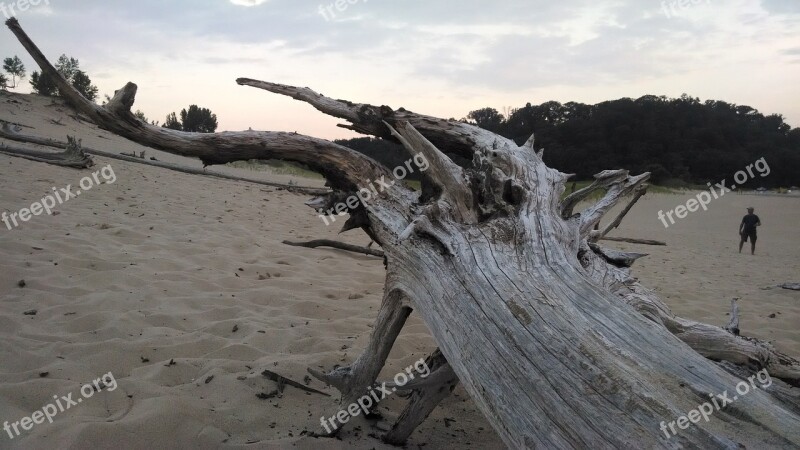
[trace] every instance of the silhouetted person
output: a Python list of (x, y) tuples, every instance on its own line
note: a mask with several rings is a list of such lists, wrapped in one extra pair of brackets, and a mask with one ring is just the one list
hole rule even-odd
[(744, 244), (749, 238), (751, 245), (751, 255), (754, 254), (757, 237), (757, 227), (761, 225), (759, 217), (754, 214), (754, 207), (747, 207), (748, 214), (743, 217), (743, 218), (739, 228), (739, 232), (741, 239), (739, 246), (739, 252), (741, 253)]

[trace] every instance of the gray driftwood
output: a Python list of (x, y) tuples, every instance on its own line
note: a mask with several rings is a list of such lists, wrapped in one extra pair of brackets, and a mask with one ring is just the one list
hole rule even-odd
[[(119, 154), (85, 147), (81, 147), (82, 153), (113, 159), (157, 167), (188, 174), (206, 176), (236, 181), (241, 181), (273, 187), (286, 189), (287, 191), (310, 195), (324, 195), (328, 193), (329, 189), (290, 185), (241, 177), (186, 167), (176, 164), (152, 160), (147, 160), (142, 156), (127, 154)], [(18, 126), (0, 120), (0, 138), (20, 142), (56, 148), (69, 149), (69, 142), (21, 134)], [(2, 146), (0, 152), (37, 161), (59, 164), (52, 159), (35, 159), (46, 157), (36, 156), (40, 154), (51, 155), (61, 155), (50, 153), (25, 150), (26, 153), (18, 149), (13, 152), (7, 152), (3, 150), (12, 147)], [(35, 157), (26, 157), (27, 153), (33, 153)]]
[(438, 348), (425, 361), (432, 373), (428, 378), (407, 384), (402, 388), (413, 390), (408, 404), (390, 430), (382, 437), (383, 441), (395, 445), (403, 445), (416, 428), (422, 423), (441, 401), (448, 397), (458, 384), (458, 378)]
[(384, 252), (380, 250), (345, 243), (326, 239), (320, 239), (304, 242), (296, 242), (285, 240), (282, 243), (286, 245), (304, 247), (308, 248), (329, 247), (362, 254), (380, 257), (384, 257)]
[[(614, 206), (644, 189), (649, 174), (634, 176), (621, 169), (598, 173), (596, 184), (560, 200), (569, 176), (545, 165), (531, 138), (524, 146), (471, 125), (394, 109), (331, 99), (309, 89), (239, 78), (238, 83), (297, 98), (330, 115), (347, 120), (345, 127), (367, 134), (401, 142), (409, 153), (422, 154), (431, 162), (418, 193), (397, 184), (369, 203), (351, 209), (351, 219), (385, 250), (387, 274), (384, 297), (372, 335), (362, 354), (351, 365), (313, 374), (339, 389), (346, 406), (374, 383), (412, 308), (421, 316), (460, 383), (506, 445), (512, 448), (582, 449), (657, 448), (755, 448), (800, 446), (800, 415), (786, 399), (757, 388), (720, 411), (669, 438), (660, 430), (660, 423), (673, 421), (709, 399), (709, 395), (732, 391), (740, 380), (739, 374), (766, 368), (772, 376), (796, 384), (800, 378), (800, 363), (761, 341), (735, 336), (723, 328), (676, 317), (651, 289), (644, 288), (628, 269), (610, 261), (587, 245), (597, 239), (595, 227)], [(328, 141), (293, 133), (265, 132), (194, 134), (154, 127), (135, 118), (131, 112), (137, 88), (132, 82), (121, 88), (104, 108), (87, 101), (63, 80), (13, 18), (6, 23), (41, 68), (76, 109), (100, 127), (145, 145), (213, 164), (245, 159), (285, 159), (301, 162), (324, 174), (336, 193), (352, 194), (368, 180), (391, 177), (390, 169), (361, 154)], [(577, 212), (575, 207), (597, 188), (605, 191), (602, 199)], [(452, 162), (446, 153), (470, 158), (472, 165), (465, 169)]]
[(55, 152), (35, 150), (19, 147), (0, 144), (0, 153), (35, 161), (60, 166), (81, 169), (92, 167), (94, 163), (93, 159), (87, 155), (81, 145), (80, 141), (68, 136), (68, 143), (64, 144), (64, 152)]
[(789, 290), (796, 290), (800, 291), (800, 283), (784, 283), (778, 286), (780, 287)]
[(730, 319), (728, 325), (724, 328), (731, 333), (738, 336), (740, 334), (739, 323), (739, 310), (737, 302), (737, 298), (731, 299), (731, 308)]
[(638, 244), (658, 246), (666, 246), (667, 244), (662, 241), (642, 239), (619, 237), (604, 236), (599, 240), (633, 243)]

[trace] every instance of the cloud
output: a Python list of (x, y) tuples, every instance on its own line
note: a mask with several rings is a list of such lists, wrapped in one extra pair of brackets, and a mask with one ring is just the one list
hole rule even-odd
[(232, 4), (240, 6), (246, 6), (248, 7), (257, 6), (265, 3), (269, 0), (229, 0)]
[[(136, 75), (145, 93), (148, 84), (179, 86), (183, 76), (208, 86), (225, 85), (240, 75), (311, 86), (341, 98), (351, 95), (353, 101), (394, 102), (460, 117), (471, 108), (524, 103), (540, 96), (563, 95), (557, 99), (582, 101), (648, 94), (679, 95), (684, 92), (705, 98), (712, 97), (741, 104), (750, 102), (761, 111), (782, 113), (800, 126), (800, 104), (790, 101), (800, 94), (791, 81), (800, 77), (796, 36), (800, 34), (800, 3), (796, 0), (739, 0), (694, 2), (667, 16), (659, 1), (621, 0), (509, 0), (492, 4), (482, 0), (462, 0), (457, 3), (408, 0), (401, 2), (350, 0), (345, 10), (336, 12), (335, 20), (327, 20), (319, 11), (335, 0), (308, 1), (274, 0), (260, 9), (266, 0), (138, 0), (134, 2), (109, 2), (101, 0), (71, 0), (69, 7), (51, 1), (52, 12), (19, 17), (24, 27), (51, 59), (63, 53), (79, 58), (85, 71), (105, 74), (110, 84)], [(1, 39), (0, 54), (20, 53), (20, 47), (10, 39)], [(82, 31), (99, 25), (114, 32), (104, 34), (102, 40)], [(101, 85), (101, 93), (120, 87)], [(168, 93), (177, 97), (180, 88)], [(213, 89), (203, 95), (215, 96)]]

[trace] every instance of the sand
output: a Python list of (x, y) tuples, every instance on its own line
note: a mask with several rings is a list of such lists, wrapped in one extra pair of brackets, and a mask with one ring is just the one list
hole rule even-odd
[[(256, 394), (273, 392), (277, 384), (259, 375), (265, 368), (302, 383), (308, 366), (321, 369), (351, 362), (366, 343), (381, 299), (384, 274), (381, 259), (333, 250), (287, 247), (280, 241), (328, 238), (365, 246), (369, 240), (359, 230), (337, 235), (340, 221), (328, 227), (303, 204), (308, 197), (258, 185), (190, 175), (98, 157), (96, 170), (110, 164), (117, 181), (101, 184), (56, 208), (58, 216), (37, 216), (10, 232), (0, 223), (0, 421), (15, 422), (67, 394), (84, 401), (12, 439), (0, 428), (0, 448), (300, 448), (393, 448), (370, 436), (381, 432), (359, 415), (336, 440), (309, 438), (308, 433), (321, 431), (320, 418), (338, 410), (337, 392), (314, 379), (309, 386), (334, 395), (326, 397), (287, 387), (281, 396), (261, 400)], [(634, 267), (638, 277), (661, 294), (677, 314), (715, 324), (726, 324), (730, 298), (740, 297), (742, 333), (773, 341), (779, 349), (800, 356), (800, 292), (765, 288), (800, 279), (800, 198), (729, 194), (667, 229), (657, 220), (657, 211), (671, 209), (687, 200), (688, 195), (646, 195), (632, 211), (616, 235), (666, 240), (667, 248), (611, 243), (612, 247), (651, 253)], [(71, 118), (67, 109), (34, 96), (0, 96), (0, 119), (31, 126), (22, 132), (61, 139), (68, 133), (82, 137), (86, 145), (108, 151), (138, 152), (144, 148)], [(502, 448), (501, 442), (460, 387), (412, 436), (409, 448)], [(56, 187), (75, 186), (87, 173), (0, 155), (0, 211), (19, 211)], [(419, 316), (412, 315), (390, 356), (382, 376), (386, 380), (436, 347)], [(756, 256), (738, 253), (736, 227), (749, 204), (755, 207), (763, 222)], [(403, 400), (395, 395), (379, 407), (389, 423), (403, 409)], [(84, 399), (80, 386), (105, 375), (114, 383)], [(318, 181), (251, 172), (266, 179), (318, 186)], [(152, 150), (147, 152), (163, 161), (188, 161)]]

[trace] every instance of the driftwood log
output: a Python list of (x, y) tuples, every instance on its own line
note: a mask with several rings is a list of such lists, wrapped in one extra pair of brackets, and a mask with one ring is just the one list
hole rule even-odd
[(0, 153), (35, 161), (65, 167), (81, 169), (92, 167), (95, 163), (90, 156), (86, 154), (81, 145), (80, 141), (68, 136), (68, 142), (63, 147), (65, 150), (61, 152), (54, 152), (35, 150), (19, 147), (0, 144)]
[[(787, 386), (800, 381), (800, 363), (763, 342), (734, 335), (723, 328), (677, 317), (619, 261), (626, 257), (596, 245), (606, 227), (595, 228), (612, 207), (644, 190), (649, 174), (633, 176), (623, 169), (598, 173), (595, 183), (560, 200), (569, 176), (546, 166), (531, 139), (522, 145), (477, 127), (406, 111), (331, 99), (312, 90), (241, 78), (237, 83), (292, 97), (350, 123), (343, 127), (400, 143), (413, 155), (424, 155), (431, 165), (423, 174), (421, 193), (397, 184), (370, 201), (347, 208), (351, 216), (345, 228), (361, 227), (385, 252), (387, 274), (384, 297), (373, 332), (362, 354), (351, 365), (315, 375), (339, 389), (346, 406), (374, 384), (395, 340), (412, 309), (423, 318), (447, 362), (429, 376), (445, 390), (452, 384), (447, 369), (452, 371), (505, 444), (513, 448), (681, 448), (800, 447), (800, 414)], [(371, 180), (392, 179), (392, 170), (363, 155), (323, 139), (282, 132), (227, 132), (212, 134), (186, 133), (152, 126), (135, 118), (131, 111), (137, 88), (132, 82), (124, 86), (104, 108), (85, 100), (57, 72), (13, 18), (6, 24), (75, 109), (102, 128), (144, 145), (201, 160), (207, 165), (246, 159), (283, 159), (305, 163), (324, 175), (335, 192), (330, 197), (353, 194)], [(661, 427), (709, 400), (709, 395), (733, 392), (742, 375), (766, 368), (775, 383), (768, 390), (755, 389), (703, 420), (668, 437)], [(466, 169), (455, 164), (446, 154), (458, 155), (473, 161)], [(425, 414), (438, 399), (427, 396), (417, 414)], [(597, 190), (605, 191), (601, 200), (578, 209)]]
[(384, 251), (373, 249), (368, 247), (364, 247), (326, 239), (319, 239), (305, 242), (296, 242), (285, 240), (282, 243), (286, 245), (310, 248), (327, 247), (378, 257), (384, 257)]
[[(157, 167), (188, 174), (206, 176), (237, 181), (241, 181), (273, 187), (286, 189), (287, 191), (310, 195), (322, 195), (328, 193), (328, 189), (290, 185), (241, 177), (191, 168), (175, 164), (153, 160), (147, 160), (142, 157), (128, 154), (119, 154), (85, 147), (81, 147), (83, 153), (113, 159)], [(20, 142), (55, 148), (70, 149), (70, 143), (47, 138), (43, 138), (22, 134), (19, 127), (7, 122), (0, 121), (0, 138)], [(27, 156), (28, 153), (52, 155), (53, 153), (28, 151), (24, 152), (20, 151), (10, 152), (4, 150), (12, 147), (0, 146), (0, 152), (37, 161), (48, 162), (52, 164), (59, 164), (51, 159), (44, 161)]]
[(600, 240), (631, 243), (647, 245), (660, 246), (667, 246), (666, 242), (654, 240), (619, 237), (604, 236)]

